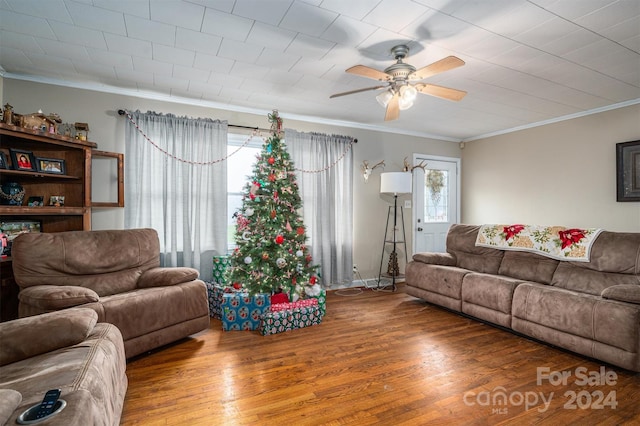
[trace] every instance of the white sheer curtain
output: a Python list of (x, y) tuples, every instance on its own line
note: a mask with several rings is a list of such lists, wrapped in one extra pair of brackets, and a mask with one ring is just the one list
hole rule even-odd
[(309, 171), (325, 170), (319, 173), (297, 172), (297, 179), (303, 204), (303, 219), (307, 228), (308, 244), (315, 263), (321, 264), (322, 282), (327, 286), (351, 283), (353, 275), (353, 221), (352, 217), (353, 203), (352, 185), (353, 167), (353, 151), (348, 148), (352, 138), (343, 136), (296, 132), (295, 130), (285, 129), (285, 140), (288, 150), (296, 168)]
[(161, 250), (161, 261), (164, 266), (187, 266), (199, 269), (202, 279), (209, 279), (212, 274), (211, 264), (212, 256), (226, 253), (227, 231), (227, 208), (226, 161), (218, 161), (226, 156), (227, 146), (227, 123), (215, 120), (190, 118), (137, 111), (129, 114), (140, 130), (128, 120), (126, 129), (125, 186), (125, 228), (154, 228), (159, 234)]

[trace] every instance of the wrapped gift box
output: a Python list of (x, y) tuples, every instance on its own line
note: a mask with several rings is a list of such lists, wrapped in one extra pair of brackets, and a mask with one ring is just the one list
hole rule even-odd
[(262, 315), (269, 309), (270, 305), (269, 295), (265, 294), (259, 294), (251, 296), (247, 293), (223, 293), (221, 307), (222, 313), (221, 317), (222, 325), (224, 331), (237, 330), (256, 330), (260, 328)]
[(322, 289), (319, 295), (315, 296), (312, 296), (308, 295), (307, 297), (311, 299), (317, 299), (319, 308), (320, 308), (321, 314), (324, 316), (326, 313), (326, 290)]
[(309, 306), (298, 307), (291, 309), (274, 311), (269, 310), (264, 313), (261, 318), (260, 331), (262, 335), (269, 335), (297, 329), (314, 325), (320, 324), (323, 316), (318, 305), (311, 305)]
[(226, 284), (225, 275), (226, 270), (230, 265), (230, 256), (213, 256), (213, 282), (220, 284)]
[(272, 303), (269, 309), (272, 312), (276, 312), (280, 311), (291, 310), (297, 308), (313, 306), (318, 306), (318, 300), (313, 298), (311, 299), (307, 299), (299, 300), (295, 302), (279, 303), (274, 304)]
[(224, 286), (211, 282), (205, 282), (207, 288), (209, 308), (209, 314), (211, 318), (221, 319), (222, 315), (222, 302), (224, 291)]

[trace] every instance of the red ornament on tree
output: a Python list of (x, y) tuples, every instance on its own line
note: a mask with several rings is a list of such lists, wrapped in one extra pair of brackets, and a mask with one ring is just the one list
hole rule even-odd
[(275, 163), (275, 158), (273, 157), (269, 157), (268, 162), (271, 166), (272, 165)]
[(317, 278), (315, 276), (311, 276), (309, 282), (311, 282), (309, 283), (313, 285), (317, 282)]
[(282, 244), (284, 241), (284, 237), (282, 235), (278, 235), (277, 237), (276, 235), (275, 242), (277, 244)]
[(298, 227), (296, 231), (298, 235), (303, 235), (305, 231), (304, 227)]
[(239, 290), (243, 287), (242, 286), (239, 282), (234, 282), (233, 284), (233, 288), (237, 290)]

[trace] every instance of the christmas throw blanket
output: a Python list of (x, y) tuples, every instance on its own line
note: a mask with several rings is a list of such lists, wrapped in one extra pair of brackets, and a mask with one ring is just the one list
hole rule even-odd
[(543, 226), (515, 224), (511, 225), (503, 225), (489, 224), (480, 226), (475, 246), (489, 247), (497, 249), (533, 252), (544, 256), (559, 260), (579, 262), (588, 262), (589, 260), (591, 246), (602, 230), (593, 228), (589, 229), (568, 228), (557, 226)]

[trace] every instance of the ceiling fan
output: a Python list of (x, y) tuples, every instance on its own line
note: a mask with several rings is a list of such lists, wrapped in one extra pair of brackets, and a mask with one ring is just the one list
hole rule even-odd
[(377, 101), (386, 108), (385, 121), (396, 120), (399, 116), (399, 111), (407, 109), (412, 106), (417, 93), (421, 93), (453, 101), (459, 101), (466, 95), (465, 91), (420, 82), (414, 83), (413, 82), (462, 66), (465, 62), (454, 56), (449, 56), (419, 69), (402, 61), (409, 54), (409, 48), (405, 45), (397, 45), (390, 50), (397, 62), (382, 71), (362, 65), (357, 65), (347, 69), (346, 72), (352, 74), (380, 81), (386, 84), (334, 94), (329, 97), (333, 98), (372, 90), (387, 89), (376, 96)]

